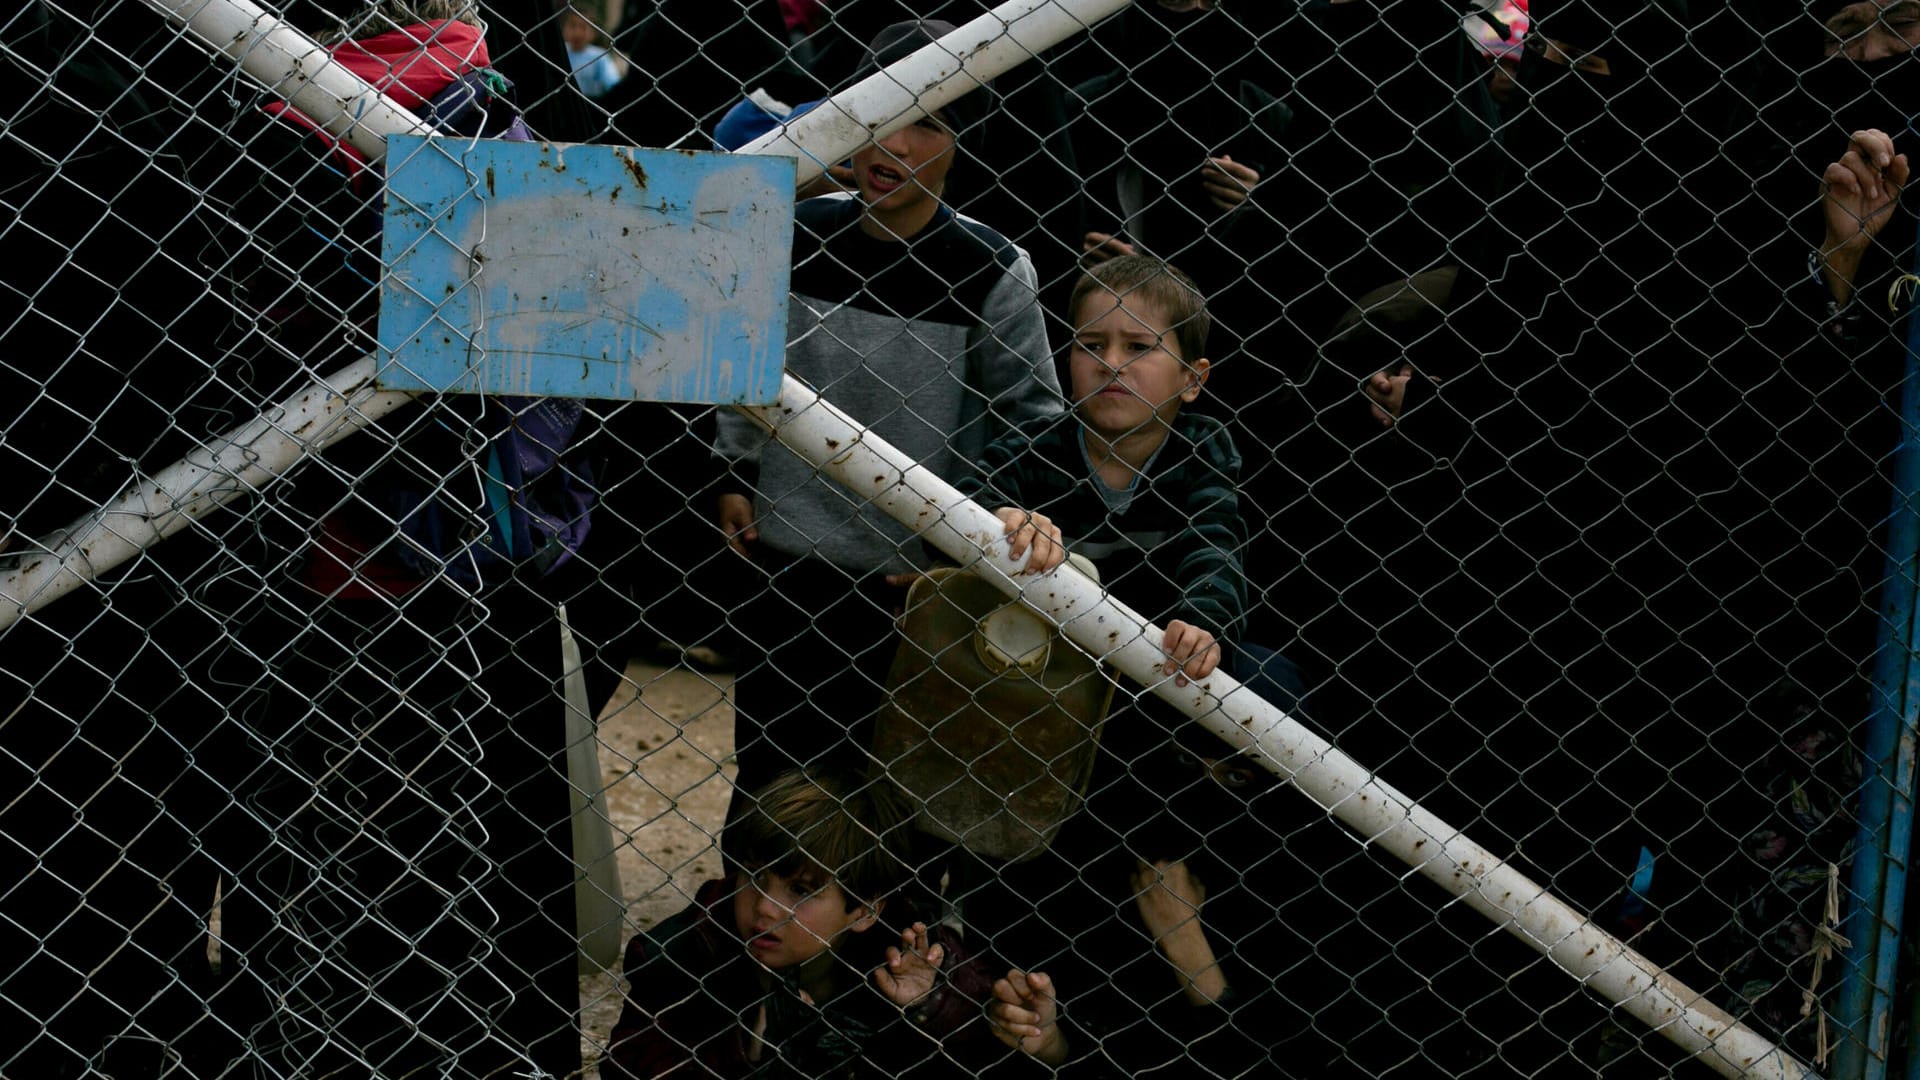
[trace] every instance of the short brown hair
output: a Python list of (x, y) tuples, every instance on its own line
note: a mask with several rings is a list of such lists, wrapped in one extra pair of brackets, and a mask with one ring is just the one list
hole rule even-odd
[(1074, 331), (1078, 331), (1083, 302), (1098, 290), (1122, 302), (1131, 296), (1137, 295), (1153, 303), (1168, 320), (1179, 347), (1182, 361), (1192, 361), (1206, 356), (1206, 345), (1211, 325), (1204, 296), (1190, 277), (1172, 265), (1151, 256), (1130, 255), (1114, 258), (1090, 267), (1077, 281), (1069, 298), (1068, 313)]
[(859, 905), (872, 906), (906, 883), (911, 873), (899, 851), (906, 820), (897, 797), (884, 779), (865, 779), (835, 770), (808, 768), (783, 772), (752, 795), (750, 809), (723, 827), (723, 846), (730, 860), (743, 867), (792, 877), (816, 867), (831, 876), (846, 895), (848, 911)]

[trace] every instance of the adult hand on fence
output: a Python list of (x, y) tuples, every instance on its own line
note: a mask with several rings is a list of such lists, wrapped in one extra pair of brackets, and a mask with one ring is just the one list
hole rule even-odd
[(900, 948), (889, 946), (886, 951), (886, 963), (874, 969), (873, 978), (876, 986), (888, 999), (903, 1008), (913, 1006), (933, 990), (939, 969), (945, 958), (944, 947), (938, 944), (929, 945), (928, 929), (924, 923), (917, 922), (902, 931)]
[(1096, 265), (1117, 257), (1138, 255), (1139, 251), (1136, 246), (1111, 234), (1100, 232), (1087, 232), (1083, 240), (1083, 261), (1089, 266)]
[(1199, 917), (1205, 894), (1204, 886), (1183, 861), (1159, 861), (1151, 864), (1138, 859), (1131, 881), (1141, 918), (1156, 945), (1178, 975), (1184, 992), (1192, 1004), (1208, 1004), (1217, 1001), (1226, 991), (1226, 981)]
[(1391, 372), (1384, 370), (1371, 376), (1362, 387), (1371, 403), (1371, 412), (1374, 419), (1384, 427), (1391, 428), (1399, 417), (1404, 403), (1407, 384), (1413, 373), (1411, 364), (1403, 364)]
[(1190, 680), (1204, 678), (1213, 673), (1220, 663), (1222, 651), (1217, 639), (1208, 631), (1180, 620), (1170, 620), (1167, 625), (1163, 637), (1162, 650), (1168, 658), (1162, 668), (1163, 675), (1174, 676), (1175, 687), (1186, 687)]
[(987, 1013), (993, 1032), (1003, 1043), (1048, 1065), (1057, 1066), (1065, 1062), (1070, 1046), (1058, 1023), (1058, 1004), (1051, 978), (1042, 972), (1027, 973), (1011, 968), (1006, 977), (996, 980), (993, 987), (994, 999), (988, 1006)]
[(1851, 297), (1854, 278), (1866, 248), (1888, 220), (1910, 174), (1907, 155), (1895, 153), (1891, 137), (1876, 128), (1853, 132), (1843, 156), (1828, 165), (1822, 174), (1825, 235), (1820, 250), (1826, 282), (1835, 300), (1844, 305)]
[(757, 529), (753, 523), (754, 518), (752, 501), (743, 495), (730, 493), (721, 495), (718, 500), (717, 523), (732, 550), (744, 557), (750, 557), (746, 545), (758, 541)]
[(1260, 180), (1261, 174), (1254, 168), (1234, 161), (1227, 154), (1208, 158), (1201, 167), (1201, 179), (1211, 202), (1222, 211), (1231, 211), (1244, 203)]
[(1028, 574), (1044, 573), (1059, 565), (1065, 558), (1064, 542), (1060, 531), (1046, 515), (1013, 507), (1000, 507), (993, 512), (1002, 521), (1009, 539), (1009, 557), (1018, 561), (1031, 547), (1032, 555), (1021, 573)]

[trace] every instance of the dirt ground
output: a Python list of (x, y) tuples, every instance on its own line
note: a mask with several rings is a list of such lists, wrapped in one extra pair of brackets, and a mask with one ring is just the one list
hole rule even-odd
[[(621, 942), (687, 905), (699, 883), (720, 874), (717, 837), (732, 790), (733, 711), (730, 696), (732, 677), (636, 660), (627, 670), (628, 682), (599, 719), (600, 757), (627, 914)], [(620, 1008), (621, 992), (617, 969), (581, 977), (584, 1076), (598, 1078), (597, 1062)]]

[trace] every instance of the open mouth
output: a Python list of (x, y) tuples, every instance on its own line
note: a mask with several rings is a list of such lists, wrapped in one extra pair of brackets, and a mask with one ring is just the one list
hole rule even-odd
[(875, 163), (868, 168), (868, 179), (870, 187), (877, 192), (888, 193), (904, 185), (910, 178), (910, 174), (898, 168), (888, 165)]

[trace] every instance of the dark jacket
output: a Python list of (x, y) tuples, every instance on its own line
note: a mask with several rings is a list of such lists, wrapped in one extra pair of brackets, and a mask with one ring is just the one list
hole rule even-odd
[(1240, 557), (1247, 535), (1236, 492), (1242, 461), (1226, 426), (1211, 418), (1183, 412), (1123, 510), (1110, 509), (1097, 488), (1082, 447), (1081, 424), (1074, 416), (1031, 421), (991, 444), (981, 456), (979, 475), (962, 479), (959, 489), (989, 507), (1014, 506), (1047, 514), (1061, 530), (1070, 550), (1089, 556), (1100, 570), (1102, 586), (1154, 619), (1180, 618), (1231, 642), (1243, 629), (1248, 591)]

